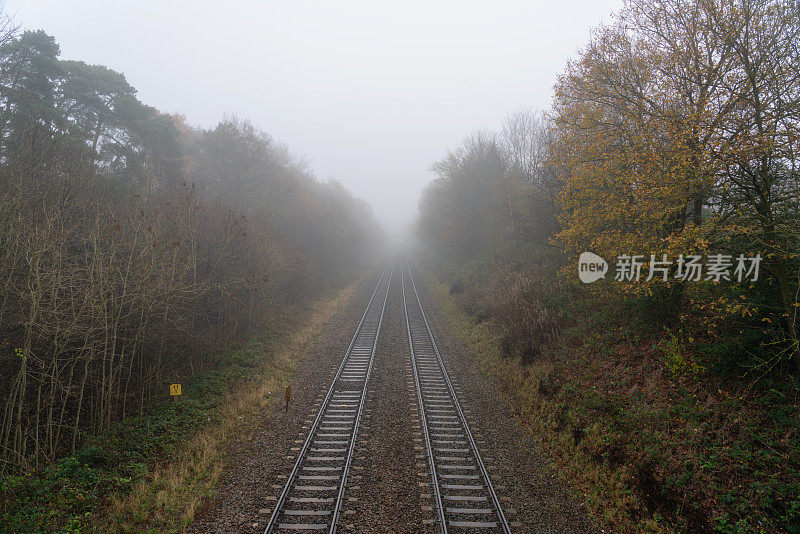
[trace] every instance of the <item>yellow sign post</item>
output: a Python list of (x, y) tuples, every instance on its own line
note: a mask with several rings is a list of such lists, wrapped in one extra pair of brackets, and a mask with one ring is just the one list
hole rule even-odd
[(178, 396), (182, 394), (181, 389), (181, 384), (171, 384), (170, 387), (170, 395), (173, 396)]

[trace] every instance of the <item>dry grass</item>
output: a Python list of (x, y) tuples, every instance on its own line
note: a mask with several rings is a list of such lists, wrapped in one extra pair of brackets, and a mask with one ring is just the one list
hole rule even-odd
[(299, 329), (286, 333), (275, 346), (275, 352), (264, 354), (264, 364), (256, 377), (235, 388), (225, 404), (219, 410), (220, 416), (197, 433), (175, 454), (167, 461), (154, 469), (152, 475), (137, 484), (131, 492), (122, 498), (114, 498), (98, 528), (99, 532), (185, 532), (205, 498), (209, 496), (224, 470), (224, 450), (229, 442), (247, 431), (247, 424), (252, 418), (281, 396), (276, 394), (289, 380), (299, 361), (311, 348), (323, 331), (326, 324), (352, 297), (359, 282), (355, 282), (331, 297), (314, 304)]

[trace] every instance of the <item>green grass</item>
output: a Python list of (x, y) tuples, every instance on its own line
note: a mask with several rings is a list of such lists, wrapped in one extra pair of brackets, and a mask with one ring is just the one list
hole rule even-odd
[(273, 341), (268, 335), (251, 338), (243, 347), (232, 351), (222, 358), (224, 364), (216, 369), (183, 383), (183, 395), (175, 402), (168, 402), (151, 408), (142, 417), (132, 417), (117, 423), (108, 434), (86, 439), (86, 443), (73, 455), (64, 458), (40, 472), (22, 476), (6, 476), (1, 480), (4, 506), (1, 528), (7, 532), (48, 532), (52, 531), (81, 532), (97, 521), (92, 517), (111, 494), (124, 494), (131, 491), (137, 481), (152, 475), (154, 459), (166, 456), (201, 428), (210, 423), (218, 423), (220, 416), (219, 408), (225, 403), (225, 397), (236, 383), (263, 365), (264, 354), (268, 354)]

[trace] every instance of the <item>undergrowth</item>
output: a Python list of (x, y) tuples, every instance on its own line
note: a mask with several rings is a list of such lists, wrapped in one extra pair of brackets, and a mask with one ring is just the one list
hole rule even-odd
[(182, 383), (182, 396), (155, 405), (141, 415), (117, 422), (110, 431), (101, 435), (84, 437), (83, 444), (76, 452), (37, 472), (0, 478), (0, 501), (2, 508), (0, 531), (12, 533), (67, 532), (183, 532), (193, 519), (195, 510), (210, 493), (223, 470), (222, 450), (227, 440), (238, 434), (244, 416), (262, 410), (279, 397), (271, 392), (287, 382), (298, 360), (309, 348), (329, 319), (353, 294), (356, 283), (332, 296), (319, 301), (307, 312), (279, 321), (268, 331), (247, 340), (240, 346), (222, 354), (219, 367)]
[(477, 356), (485, 370), (499, 377), (509, 398), (543, 454), (549, 458), (559, 474), (584, 501), (597, 522), (615, 532), (775, 532), (800, 533), (800, 382), (792, 375), (776, 378), (706, 372), (721, 352), (735, 350), (731, 338), (706, 338), (681, 329), (655, 329), (623, 302), (579, 299), (565, 305), (559, 335), (541, 347), (538, 356), (525, 364), (503, 351), (506, 332), (491, 316), (469, 314), (458, 298), (469, 290), (428, 279), (449, 323)]

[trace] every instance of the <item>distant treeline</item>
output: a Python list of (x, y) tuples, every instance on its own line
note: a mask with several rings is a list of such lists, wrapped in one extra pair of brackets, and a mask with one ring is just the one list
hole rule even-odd
[(123, 75), (101, 66), (59, 59), (58, 43), (42, 31), (17, 32), (6, 22), (0, 40), (0, 392), (0, 455), (5, 469), (37, 466), (75, 448), (83, 432), (94, 432), (166, 395), (168, 382), (207, 369), (214, 364), (213, 347), (267, 327), (270, 321), (328, 288), (352, 279), (363, 268), (377, 236), (371, 209), (336, 183), (319, 183), (298, 158), (247, 122), (230, 118), (209, 131), (188, 126), (183, 117), (166, 115), (140, 102)]
[[(664, 325), (675, 326), (680, 319), (712, 337), (731, 339), (725, 364), (754, 376), (800, 369), (798, 340), (800, 233), (800, 13), (795, 2), (785, 0), (629, 1), (612, 23), (596, 29), (590, 42), (569, 65), (556, 83), (553, 108), (545, 113), (522, 112), (508, 118), (501, 132), (475, 134), (433, 167), (438, 177), (424, 194), (421, 203), (420, 235), (460, 272), (459, 287), (481, 278), (477, 299), (481, 312), (502, 318), (514, 352), (531, 359), (542, 342), (555, 334), (566, 286), (577, 284), (577, 257), (588, 250), (609, 260), (612, 280), (617, 256), (642, 255), (640, 282), (598, 283), (584, 289), (582, 295), (615, 295), (651, 303)], [(729, 262), (730, 281), (686, 280), (677, 261), (681, 257), (719, 255)], [(748, 258), (762, 257), (758, 281), (739, 282), (734, 275), (740, 254)], [(647, 282), (652, 255), (661, 262), (665, 253), (671, 266), (665, 283), (660, 273)], [(462, 268), (471, 259), (473, 268)]]

